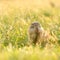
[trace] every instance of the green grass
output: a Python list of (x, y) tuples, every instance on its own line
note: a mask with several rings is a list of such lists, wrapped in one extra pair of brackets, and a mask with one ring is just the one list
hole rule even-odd
[(41, 49), (37, 46), (35, 47), (30, 46), (30, 47), (25, 46), (25, 47), (17, 49), (10, 46), (6, 48), (1, 52), (0, 53), (0, 60), (60, 60), (60, 47), (50, 48), (51, 49), (47, 48)]
[[(51, 47), (47, 48), (49, 47), (41, 48), (37, 46), (35, 47), (32, 46), (28, 47), (26, 46), (28, 39), (28, 37), (27, 32), (29, 27), (32, 22), (37, 21), (41, 24), (45, 31), (46, 30), (48, 34), (49, 32), (52, 37), (51, 39), (52, 41), (54, 40), (58, 41), (58, 44), (60, 44), (60, 6), (59, 8), (60, 1), (58, 0), (46, 1), (48, 0), (36, 0), (38, 1), (34, 0), (33, 1), (31, 0), (25, 0), (27, 1), (23, 0), (25, 1), (21, 0), (14, 0), (16, 1), (12, 0), (0, 0), (0, 60), (60, 60), (60, 47), (55, 45), (52, 47)], [(34, 3), (31, 3), (32, 2)]]

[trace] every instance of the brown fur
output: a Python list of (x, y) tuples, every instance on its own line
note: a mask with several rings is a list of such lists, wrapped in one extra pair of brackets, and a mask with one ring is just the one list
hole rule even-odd
[(41, 25), (37, 22), (33, 22), (29, 28), (28, 32), (29, 44), (36, 44), (34, 45), (39, 44), (41, 45), (44, 41), (45, 36), (43, 35), (45, 35), (44, 30)]

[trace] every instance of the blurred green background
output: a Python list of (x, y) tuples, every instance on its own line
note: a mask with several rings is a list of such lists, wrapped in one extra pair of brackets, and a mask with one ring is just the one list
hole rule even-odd
[[(59, 49), (60, 47), (55, 48), (51, 48), (53, 49), (52, 51), (52, 53), (49, 49), (48, 51), (46, 50), (45, 49), (41, 51), (39, 51), (39, 48), (26, 47), (26, 48), (24, 47), (22, 50), (21, 48), (21, 52), (19, 52), (19, 49), (18, 51), (17, 47), (21, 47), (25, 45), (26, 45), (27, 41), (28, 41), (28, 37), (27, 32), (29, 27), (32, 22), (37, 21), (41, 24), (45, 31), (46, 29), (47, 33), (50, 32), (50, 33), (53, 38), (52, 40), (57, 40), (59, 45), (60, 41), (60, 0), (0, 0), (0, 50), (4, 52), (1, 52), (0, 55), (0, 60), (29, 60), (30, 57), (30, 60), (60, 60), (60, 53), (59, 55), (60, 51)], [(30, 50), (31, 52), (30, 48), (32, 49), (32, 52), (29, 56)], [(46, 51), (47, 55), (42, 56), (44, 55), (42, 54), (45, 54), (45, 51)], [(10, 48), (11, 50), (11, 57), (10, 54)], [(27, 49), (25, 51), (24, 48)], [(22, 54), (20, 55), (19, 53), (20, 53)], [(16, 48), (12, 48), (15, 47), (16, 47)], [(27, 55), (26, 53), (27, 50)], [(4, 54), (4, 59), (3, 57)], [(51, 54), (49, 53), (51, 52)], [(39, 55), (36, 55), (37, 54)]]

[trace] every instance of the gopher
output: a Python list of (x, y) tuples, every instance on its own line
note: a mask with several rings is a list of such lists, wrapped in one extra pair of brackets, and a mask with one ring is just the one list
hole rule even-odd
[(30, 45), (34, 44), (35, 45), (39, 45), (44, 47), (49, 45), (50, 46), (54, 43), (56, 46), (57, 44), (57, 38), (55, 38), (55, 37), (51, 35), (49, 30), (47, 31), (45, 31), (39, 22), (32, 22), (28, 30), (28, 44)]
[(28, 30), (28, 36), (29, 44), (34, 44), (34, 45), (38, 44), (42, 45), (43, 44), (44, 45), (47, 41), (47, 37), (45, 33), (43, 28), (42, 28), (41, 24), (38, 23), (40, 22), (33, 22), (30, 26)]

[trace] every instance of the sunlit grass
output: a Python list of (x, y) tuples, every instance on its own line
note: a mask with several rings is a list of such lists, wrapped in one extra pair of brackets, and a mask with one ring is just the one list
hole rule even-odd
[(0, 51), (0, 60), (59, 60), (60, 56), (60, 48), (59, 50), (60, 47), (58, 47), (47, 49), (49, 48), (40, 49), (38, 46), (34, 47), (30, 46), (28, 47), (26, 46), (22, 48), (16, 49), (18, 48), (14, 48), (10, 46), (6, 47), (1, 53)]
[(60, 60), (60, 47), (56, 45), (55, 46), (52, 42), (53, 46), (51, 47), (52, 46), (47, 46), (43, 48), (42, 48), (39, 46), (26, 46), (28, 39), (27, 30), (28, 32), (28, 27), (30, 26), (31, 22), (36, 21), (38, 21), (42, 26), (46, 32), (47, 33), (49, 33), (51, 37), (51, 40), (54, 41), (58, 41), (59, 44), (60, 42), (60, 0), (0, 0), (0, 60)]

